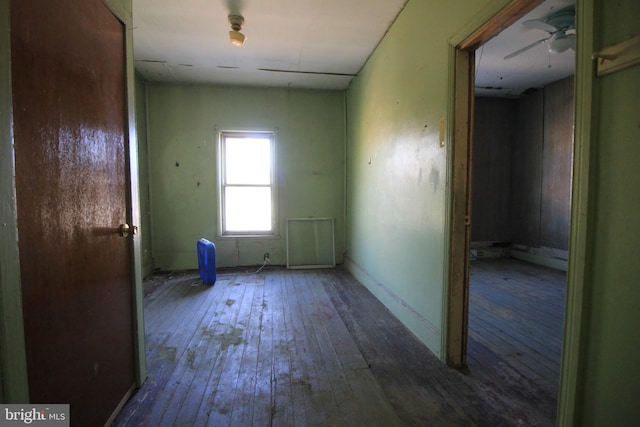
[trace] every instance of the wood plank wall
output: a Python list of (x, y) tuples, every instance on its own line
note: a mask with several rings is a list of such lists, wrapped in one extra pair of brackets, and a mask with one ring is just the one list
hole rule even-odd
[(541, 224), (540, 246), (568, 250), (572, 165), (574, 117), (574, 91), (573, 78), (568, 78), (547, 86), (544, 91), (544, 140), (542, 182)]
[(493, 98), (476, 98), (473, 158), (473, 191), (472, 242), (507, 242), (535, 247), (545, 247), (568, 250), (572, 153), (573, 147), (573, 77), (569, 77), (516, 100)]
[(501, 98), (476, 98), (474, 119), (476, 124), (474, 130), (472, 205), (472, 241), (510, 241), (510, 212), (511, 162), (511, 146), (514, 135), (512, 122), (515, 118), (515, 101)]
[(544, 133), (543, 117), (544, 101), (543, 91), (536, 91), (516, 101), (517, 114), (515, 138), (513, 144), (511, 161), (513, 165), (512, 183), (513, 187), (511, 209), (511, 221), (513, 225), (511, 241), (528, 246), (537, 247), (540, 241), (540, 215), (542, 171), (542, 152)]

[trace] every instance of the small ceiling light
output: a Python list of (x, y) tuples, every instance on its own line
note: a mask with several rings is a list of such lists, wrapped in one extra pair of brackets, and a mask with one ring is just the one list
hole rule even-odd
[(231, 25), (232, 30), (228, 32), (231, 44), (238, 46), (242, 46), (246, 40), (246, 36), (240, 32), (242, 24), (244, 23), (244, 18), (239, 15), (229, 15), (228, 18)]
[(571, 40), (567, 36), (564, 32), (560, 32), (552, 41), (549, 46), (549, 51), (552, 53), (560, 53), (564, 52), (570, 48), (572, 44)]

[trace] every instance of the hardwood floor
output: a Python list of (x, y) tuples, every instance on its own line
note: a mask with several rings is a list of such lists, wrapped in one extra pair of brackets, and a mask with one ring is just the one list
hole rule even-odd
[[(483, 311), (497, 312), (488, 308), (501, 298), (518, 299), (536, 290), (505, 291), (504, 284), (521, 285), (522, 276), (510, 275), (493, 287), (504, 296), (494, 302), (492, 295), (478, 292), (473, 281), (470, 317), (469, 372), (450, 370), (438, 360), (361, 285), (345, 269), (315, 270), (288, 270), (280, 268), (266, 269), (257, 274), (236, 270), (220, 270), (215, 286), (201, 285), (196, 272), (185, 272), (154, 276), (145, 282), (145, 316), (147, 343), (148, 379), (127, 404), (113, 425), (120, 426), (390, 426), (553, 425), (556, 404), (548, 399), (557, 388), (557, 380), (538, 378), (547, 374), (557, 379), (557, 371), (552, 362), (544, 361), (544, 351), (518, 363), (531, 331), (526, 329), (499, 339), (500, 330), (519, 329), (515, 313), (503, 327), (498, 326), (501, 316), (482, 321)], [(472, 267), (472, 275), (490, 283), (495, 282), (483, 261), (482, 268)], [(525, 304), (525, 308), (550, 306), (553, 298), (550, 293), (546, 304)], [(545, 344), (546, 333), (531, 346), (541, 349)], [(506, 347), (499, 350), (488, 350), (496, 342)], [(508, 343), (519, 338), (515, 353)], [(520, 310), (520, 306), (509, 306), (513, 312)]]
[(554, 425), (559, 382), (566, 284), (566, 272), (543, 267), (512, 259), (495, 259), (491, 260), (473, 261), (471, 266), (469, 315), (468, 366), (473, 376), (496, 392), (530, 402), (539, 410), (538, 418), (542, 424)]

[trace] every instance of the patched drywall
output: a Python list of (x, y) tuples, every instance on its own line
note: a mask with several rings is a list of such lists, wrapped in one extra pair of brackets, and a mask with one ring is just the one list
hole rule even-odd
[(346, 262), (352, 272), (420, 339), (437, 355), (441, 356), (443, 305), (443, 297), (446, 284), (447, 189), (449, 136), (445, 134), (445, 145), (440, 144), (440, 119), (448, 120), (450, 40), (490, 2), (457, 0), (445, 2), (413, 1), (409, 2), (365, 66), (348, 90), (347, 105), (348, 140), (347, 145), (347, 247)]
[[(217, 263), (219, 267), (261, 265), (265, 251), (270, 254), (271, 265), (286, 264), (285, 219), (289, 217), (334, 217), (336, 225), (336, 260), (342, 262), (344, 227), (344, 91), (313, 91), (267, 88), (246, 88), (147, 84), (147, 92), (149, 169), (154, 266), (162, 270), (197, 268), (196, 241), (205, 238), (215, 243), (217, 248)], [(278, 238), (220, 238), (218, 231), (218, 205), (216, 143), (216, 127), (277, 129), (276, 160), (278, 199)]]

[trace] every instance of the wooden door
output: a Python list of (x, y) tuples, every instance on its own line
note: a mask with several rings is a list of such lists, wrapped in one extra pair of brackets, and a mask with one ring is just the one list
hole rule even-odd
[(32, 403), (70, 403), (72, 425), (104, 425), (134, 384), (131, 241), (118, 235), (118, 227), (128, 219), (128, 156), (124, 27), (100, 0), (33, 0), (10, 2), (11, 47), (18, 227), (25, 335), (30, 397)]

